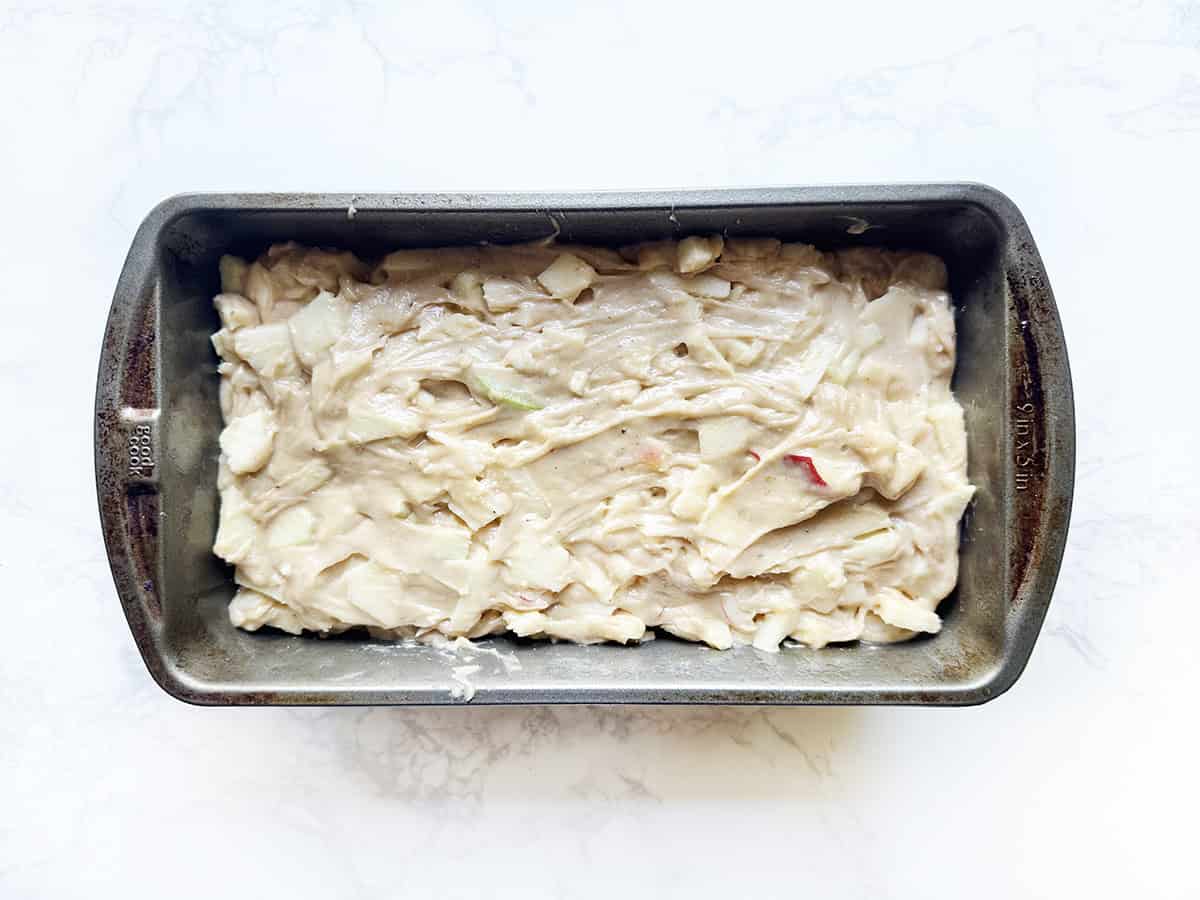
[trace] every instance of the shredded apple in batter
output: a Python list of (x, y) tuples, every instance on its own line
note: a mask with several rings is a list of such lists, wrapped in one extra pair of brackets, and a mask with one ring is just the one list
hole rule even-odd
[(857, 248), (827, 254), (807, 245), (701, 236), (622, 249), (547, 245), (401, 250), (372, 266), (347, 253), (278, 244), (252, 265), (230, 256), (221, 260), (220, 329), (212, 338), (221, 361), (220, 520), (214, 551), (236, 567), (235, 626), (332, 633), (363, 625), (376, 637), (476, 637), (504, 632), (581, 642), (647, 640), (656, 628), (721, 649), (746, 643), (773, 652), (787, 637), (814, 647), (852, 639), (896, 640), (941, 627), (935, 609), (957, 580), (958, 522), (970, 497), (963, 412), (949, 390), (956, 341), (943, 264), (930, 255)]

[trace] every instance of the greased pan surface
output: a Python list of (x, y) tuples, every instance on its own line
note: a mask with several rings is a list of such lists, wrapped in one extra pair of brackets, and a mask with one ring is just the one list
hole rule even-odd
[[(1023, 671), (1046, 613), (1066, 540), (1074, 473), (1073, 401), (1065, 345), (1051, 289), (1028, 228), (1012, 201), (984, 185), (948, 184), (586, 194), (226, 194), (177, 196), (156, 206), (139, 228), (117, 286), (101, 350), (95, 413), (96, 475), (102, 527), (117, 591), (141, 655), (156, 682), (177, 698), (202, 704), (439, 704), (464, 702), (453, 667), (472, 663), (473, 703), (971, 704), (987, 701), (1007, 689)], [(482, 644), (502, 652), (457, 659), (432, 647), (237, 631), (224, 611), (233, 590), (232, 572), (210, 553), (217, 520), (218, 382), (209, 336), (219, 326), (210, 301), (219, 290), (217, 259), (228, 252), (253, 258), (274, 242), (293, 240), (376, 255), (392, 249), (481, 242), (507, 243), (544, 238), (557, 230), (562, 241), (616, 245), (700, 233), (770, 236), (827, 247), (865, 245), (927, 250), (943, 256), (949, 270), (958, 328), (958, 361), (953, 387), (966, 412), (970, 479), (979, 489), (963, 524), (959, 586), (941, 606), (942, 632), (900, 645), (791, 648), (770, 656), (745, 647), (723, 652), (667, 638), (636, 647), (591, 646), (489, 639)]]

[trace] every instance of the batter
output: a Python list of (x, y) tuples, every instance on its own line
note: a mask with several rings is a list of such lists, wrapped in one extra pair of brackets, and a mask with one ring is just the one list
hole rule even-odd
[(252, 264), (226, 256), (215, 304), (224, 325), (212, 340), (221, 358), (220, 525), (213, 550), (236, 567), (235, 626), (332, 633), (362, 625), (379, 637), (475, 637), (504, 632), (589, 643), (649, 640), (657, 629), (721, 649), (747, 644), (774, 652), (787, 637), (813, 647), (857, 639), (889, 641), (940, 629), (936, 608), (957, 581), (958, 522), (970, 497), (963, 412), (950, 391), (956, 341), (943, 264), (931, 255), (863, 249), (824, 253), (808, 245), (701, 236), (622, 249), (543, 245), (398, 251), (372, 266), (349, 254), (280, 244)]

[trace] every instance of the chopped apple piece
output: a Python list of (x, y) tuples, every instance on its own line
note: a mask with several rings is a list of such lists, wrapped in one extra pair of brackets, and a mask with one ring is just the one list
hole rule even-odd
[(538, 276), (539, 283), (553, 296), (572, 304), (581, 293), (597, 280), (597, 273), (590, 265), (572, 254), (564, 253), (558, 256), (554, 262)]
[(722, 252), (724, 240), (718, 235), (707, 237), (694, 236), (683, 239), (679, 244), (677, 250), (676, 269), (681, 274), (692, 274), (700, 272), (709, 267), (716, 261)]

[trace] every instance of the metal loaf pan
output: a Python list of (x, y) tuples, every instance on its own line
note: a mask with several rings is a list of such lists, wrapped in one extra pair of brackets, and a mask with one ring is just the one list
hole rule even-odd
[(929, 250), (946, 259), (957, 315), (959, 342), (954, 388), (966, 411), (971, 480), (979, 489), (963, 525), (959, 587), (939, 608), (946, 625), (939, 634), (898, 645), (787, 649), (772, 656), (746, 647), (723, 652), (667, 638), (636, 647), (570, 645), (490, 639), (490, 646), (516, 654), (521, 666), (508, 672), (494, 656), (476, 656), (474, 703), (973, 704), (995, 697), (1013, 684), (1027, 662), (1046, 612), (1063, 552), (1071, 504), (1074, 462), (1073, 400), (1065, 346), (1050, 286), (1027, 226), (1013, 202), (987, 186), (952, 184), (557, 195), (232, 194), (175, 196), (156, 207), (139, 228), (116, 289), (100, 358), (95, 414), (96, 475), (102, 527), (116, 587), (138, 648), (153, 677), (170, 695), (201, 704), (439, 704), (459, 702), (448, 656), (432, 648), (355, 639), (325, 639), (235, 631), (226, 618), (233, 573), (210, 553), (217, 520), (218, 382), (209, 336), (219, 325), (210, 301), (218, 291), (218, 258), (229, 251), (249, 258), (284, 240), (345, 248), (370, 257), (400, 247), (536, 240), (559, 230), (563, 241), (616, 244), (700, 233), (771, 236), (830, 247), (862, 244)]

